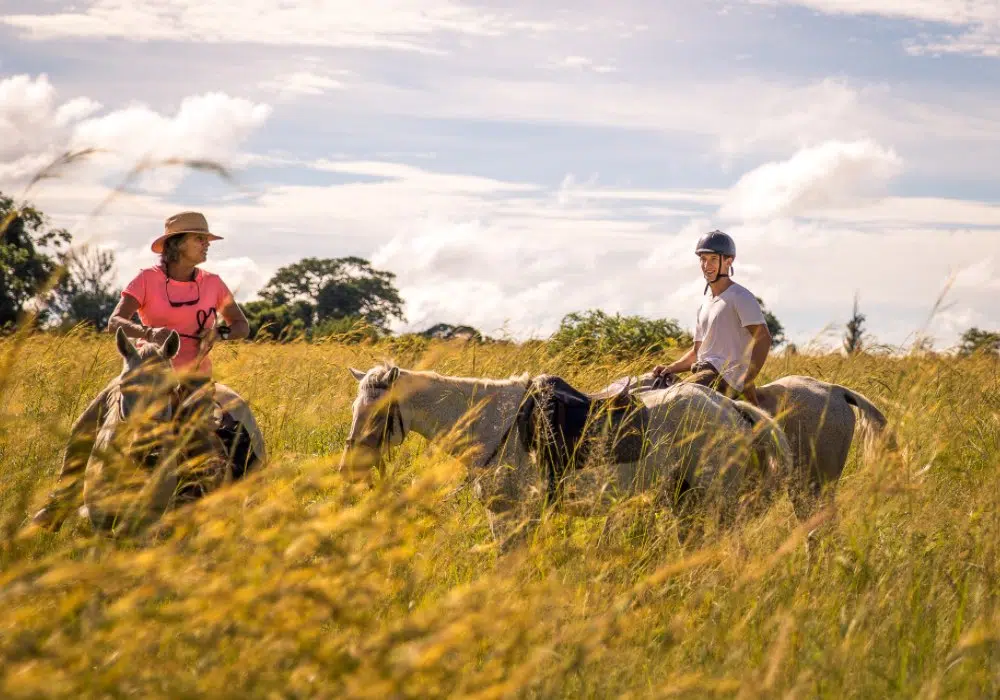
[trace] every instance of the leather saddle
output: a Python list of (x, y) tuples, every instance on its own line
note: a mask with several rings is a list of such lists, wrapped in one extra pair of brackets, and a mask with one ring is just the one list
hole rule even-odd
[(632, 462), (642, 457), (649, 412), (640, 398), (632, 393), (628, 384), (621, 388), (613, 387), (603, 392), (588, 394), (577, 389), (557, 375), (542, 375), (533, 379), (518, 414), (517, 423), (523, 448), (534, 453), (545, 473), (550, 499), (557, 496), (559, 483), (570, 468), (583, 468), (589, 459), (602, 457), (612, 462)]

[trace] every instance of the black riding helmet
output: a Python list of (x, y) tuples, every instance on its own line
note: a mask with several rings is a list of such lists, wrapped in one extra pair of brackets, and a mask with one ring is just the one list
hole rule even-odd
[(696, 249), (696, 254), (707, 253), (716, 253), (728, 257), (736, 257), (736, 248), (733, 239), (727, 234), (719, 230), (716, 230), (705, 234), (699, 240)]
[[(736, 248), (735, 243), (729, 235), (719, 230), (715, 230), (701, 236), (698, 241), (696, 248), (696, 256), (705, 253), (711, 253), (720, 255), (720, 271), (721, 269), (721, 257), (728, 257), (735, 258), (736, 252)], [(708, 285), (723, 277), (730, 277), (734, 267), (731, 266), (729, 276), (717, 272), (716, 279), (706, 284), (706, 292), (708, 288)]]

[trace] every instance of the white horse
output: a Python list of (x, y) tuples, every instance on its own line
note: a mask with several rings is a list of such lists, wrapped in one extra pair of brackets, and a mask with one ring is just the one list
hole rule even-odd
[[(527, 377), (502, 380), (443, 376), (433, 372), (404, 370), (392, 365), (377, 365), (367, 372), (350, 369), (359, 384), (353, 407), (352, 423), (341, 461), (342, 470), (381, 468), (386, 449), (401, 444), (411, 430), (432, 442), (458, 428), (465, 431), (465, 443), (451, 448), (456, 454), (474, 453), (469, 472), (476, 494), (485, 504), (493, 536), (503, 544), (522, 521), (545, 492), (541, 474), (518, 423), (518, 414), (532, 383)], [(653, 488), (660, 504), (666, 499), (686, 529), (693, 514), (710, 511), (712, 504), (720, 521), (731, 522), (732, 507), (751, 491), (762, 490), (765, 496), (789, 473), (792, 459), (788, 442), (775, 422), (762, 411), (700, 386), (688, 384), (640, 394), (648, 416), (643, 454), (636, 461), (605, 464), (603, 474), (593, 465), (574, 471), (569, 480), (591, 490), (589, 502), (604, 506), (616, 496), (627, 496)], [(758, 474), (747, 471), (765, 443), (771, 446)], [(586, 478), (600, 472), (601, 479)]]

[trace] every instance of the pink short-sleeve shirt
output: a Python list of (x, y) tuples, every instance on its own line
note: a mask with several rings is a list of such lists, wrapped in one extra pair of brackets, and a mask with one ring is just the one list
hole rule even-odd
[[(210, 328), (223, 319), (216, 315), (232, 300), (232, 294), (220, 276), (197, 268), (194, 281), (185, 282), (169, 279), (161, 266), (144, 268), (125, 288), (122, 293), (132, 297), (139, 303), (138, 314), (141, 321), (146, 326), (171, 328), (181, 334), (181, 346), (172, 363), (176, 369), (189, 368), (198, 357), (198, 341), (195, 337), (199, 332), (199, 311), (207, 314), (204, 327)], [(210, 374), (213, 366), (206, 356), (198, 367), (199, 371)], [(172, 306), (171, 303), (195, 301), (194, 305)]]

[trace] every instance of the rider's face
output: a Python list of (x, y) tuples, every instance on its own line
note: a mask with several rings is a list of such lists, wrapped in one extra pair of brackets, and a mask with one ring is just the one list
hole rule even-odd
[(188, 233), (180, 246), (181, 255), (183, 259), (192, 264), (198, 264), (206, 261), (210, 241), (209, 237), (202, 234)]
[(727, 257), (723, 257), (714, 253), (699, 253), (701, 269), (704, 277), (709, 280), (714, 280), (719, 273), (728, 274), (732, 259)]

